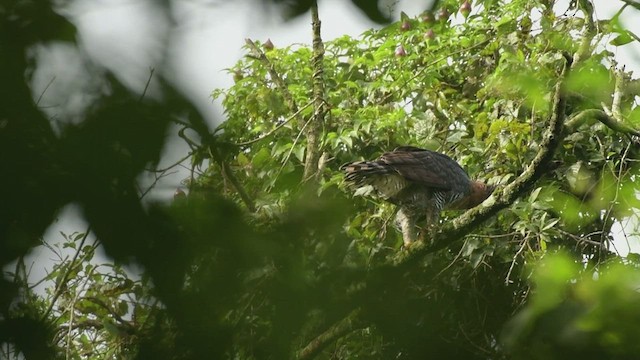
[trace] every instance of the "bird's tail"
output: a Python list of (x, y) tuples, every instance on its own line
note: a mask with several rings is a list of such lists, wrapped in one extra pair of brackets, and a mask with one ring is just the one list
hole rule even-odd
[(378, 175), (382, 175), (392, 173), (394, 170), (376, 161), (358, 161), (356, 162), (348, 163), (341, 166), (340, 169), (345, 172), (345, 181), (357, 186), (361, 186), (368, 185), (370, 180)]

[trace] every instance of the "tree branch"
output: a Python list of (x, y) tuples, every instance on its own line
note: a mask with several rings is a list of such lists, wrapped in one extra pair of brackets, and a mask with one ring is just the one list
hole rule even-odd
[(621, 121), (622, 117), (621, 106), (622, 98), (624, 94), (624, 90), (627, 78), (627, 76), (624, 71), (624, 67), (616, 69), (614, 74), (615, 78), (615, 84), (613, 98), (611, 108), (611, 116), (618, 121)]
[(597, 120), (614, 131), (636, 136), (640, 136), (640, 131), (618, 121), (604, 111), (599, 109), (587, 109), (571, 117), (566, 123), (565, 128), (567, 133), (572, 132), (576, 130), (590, 120), (593, 119)]
[(292, 112), (298, 112), (298, 108), (282, 77), (278, 74), (273, 65), (268, 59), (264, 53), (258, 48), (252, 40), (247, 38), (245, 42), (252, 52), (254, 57), (261, 62), (266, 67), (269, 74), (272, 80), (281, 92), (286, 103), (289, 108)]
[(128, 321), (124, 319), (118, 314), (108, 305), (100, 299), (96, 297), (92, 296), (87, 296), (83, 298), (94, 303), (106, 310), (116, 321), (124, 327), (132, 331), (136, 328)]
[(223, 176), (229, 180), (238, 193), (242, 200), (245, 204), (250, 212), (255, 212), (256, 210), (255, 204), (251, 198), (243, 187), (240, 183), (231, 169), (228, 164), (224, 161), (217, 148), (215, 142), (209, 146), (209, 154), (211, 158), (219, 165), (222, 170)]
[(319, 18), (317, 2), (313, 2), (311, 6), (313, 37), (313, 55), (311, 63), (313, 71), (313, 93), (314, 113), (311, 122), (307, 128), (306, 135), (307, 144), (303, 176), (304, 181), (315, 178), (318, 172), (321, 149), (320, 148), (320, 134), (327, 111), (324, 96), (325, 91), (323, 75), (324, 75), (323, 61), (324, 57), (324, 45), (321, 38), (321, 22)]
[(625, 95), (630, 94), (627, 88), (628, 80), (628, 76), (622, 68), (616, 70), (615, 75), (616, 80), (611, 108), (609, 109), (605, 103), (600, 104), (604, 110), (596, 109), (590, 109), (584, 110), (573, 116), (567, 122), (565, 128), (567, 132), (572, 132), (587, 122), (587, 120), (593, 119), (597, 120), (614, 131), (630, 135), (640, 136), (640, 130), (635, 129), (625, 124), (621, 109), (621, 105), (622, 99)]
[(51, 300), (49, 305), (41, 317), (42, 320), (46, 320), (53, 308), (57, 300), (62, 294), (66, 288), (66, 284), (72, 271), (78, 264), (76, 263), (91, 230), (91, 226), (88, 226), (80, 242), (74, 255), (61, 280), (58, 284), (55, 292)]
[(360, 315), (361, 311), (360, 309), (356, 309), (349, 314), (349, 315), (333, 325), (327, 330), (312, 340), (304, 348), (297, 352), (296, 357), (297, 360), (305, 360), (314, 358), (322, 350), (331, 343), (348, 334), (362, 327), (364, 324), (361, 319)]
[[(185, 140), (192, 150), (190, 154), (195, 154), (198, 150), (204, 146), (205, 151), (208, 151), (209, 158), (219, 165), (223, 175), (232, 185), (236, 190), (244, 203), (250, 212), (255, 212), (256, 209), (253, 201), (241, 184), (229, 166), (224, 160), (218, 150), (218, 145), (214, 136), (208, 133), (204, 133), (203, 145), (199, 145), (189, 138), (185, 133), (187, 126), (178, 132), (179, 137)], [(191, 184), (193, 184), (193, 166), (191, 170), (192, 174), (192, 179)]]
[(144, 88), (143, 91), (140, 96), (138, 102), (139, 100), (139, 102), (143, 100), (147, 92), (151, 81), (155, 70), (154, 68), (150, 68), (150, 73)]
[(262, 140), (272, 135), (278, 130), (287, 124), (293, 119), (297, 117), (301, 112), (312, 104), (312, 102), (309, 102), (297, 111), (292, 115), (286, 119), (280, 124), (270, 131), (254, 139), (243, 142), (238, 143), (234, 143), (235, 146), (247, 146)]
[(597, 32), (593, 17), (593, 6), (589, 0), (579, 0), (578, 2), (579, 8), (583, 11), (585, 19), (585, 30), (582, 36), (578, 49), (573, 57), (573, 66), (582, 62), (591, 55), (591, 43), (593, 38)]

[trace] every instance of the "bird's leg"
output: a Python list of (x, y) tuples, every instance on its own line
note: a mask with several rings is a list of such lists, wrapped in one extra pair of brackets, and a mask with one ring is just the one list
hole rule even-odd
[(404, 247), (408, 246), (415, 241), (416, 233), (415, 229), (416, 225), (415, 217), (410, 214), (404, 209), (400, 208), (397, 213), (396, 219), (400, 225), (403, 236)]
[(439, 217), (439, 212), (437, 208), (429, 206), (426, 211), (426, 221), (425, 226), (421, 229), (419, 237), (421, 241), (431, 240), (436, 231)]

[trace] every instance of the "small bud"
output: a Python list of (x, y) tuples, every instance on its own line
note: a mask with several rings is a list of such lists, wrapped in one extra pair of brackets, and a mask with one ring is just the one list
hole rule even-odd
[(180, 189), (176, 189), (173, 196), (174, 200), (181, 199), (185, 198), (186, 196), (185, 192), (184, 191)]
[(395, 52), (395, 56), (398, 57), (402, 57), (406, 56), (406, 52), (403, 46), (401, 45), (400, 45), (396, 48)]
[(428, 24), (428, 25), (433, 23), (434, 22), (434, 18), (433, 13), (429, 11), (425, 11), (420, 15), (420, 19), (423, 23)]
[(411, 29), (411, 22), (410, 24), (409, 20), (404, 20), (401, 24), (400, 28), (402, 32), (403, 31), (407, 31)]
[(431, 41), (431, 40), (435, 39), (435, 31), (434, 33), (433, 29), (429, 29), (425, 32), (424, 36), (427, 41)]
[(439, 21), (442, 22), (446, 22), (448, 19), (450, 15), (449, 11), (444, 7), (443, 7), (439, 9), (437, 16)]
[(274, 49), (274, 45), (270, 39), (270, 38), (263, 44), (263, 48), (268, 51)]
[(469, 0), (465, 0), (460, 6), (459, 11), (466, 19), (470, 13), (472, 9), (472, 6)]
[(244, 76), (242, 71), (238, 69), (236, 69), (233, 73), (233, 79), (236, 83), (243, 79)]

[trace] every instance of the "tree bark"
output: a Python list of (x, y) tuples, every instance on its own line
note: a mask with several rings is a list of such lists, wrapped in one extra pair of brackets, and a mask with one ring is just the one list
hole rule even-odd
[(348, 334), (364, 326), (360, 316), (360, 310), (357, 309), (340, 321), (331, 326), (330, 328), (315, 338), (296, 354), (296, 359), (301, 360), (312, 359), (331, 343)]
[(324, 53), (324, 45), (322, 41), (320, 29), (321, 25), (319, 18), (317, 3), (314, 2), (311, 8), (313, 36), (313, 55), (312, 59), (313, 79), (313, 96), (314, 112), (306, 130), (307, 143), (305, 160), (303, 177), (304, 181), (316, 179), (319, 172), (318, 170), (321, 165), (319, 162), (321, 153), (320, 136), (322, 128), (327, 111), (324, 99), (324, 69), (323, 65)]

